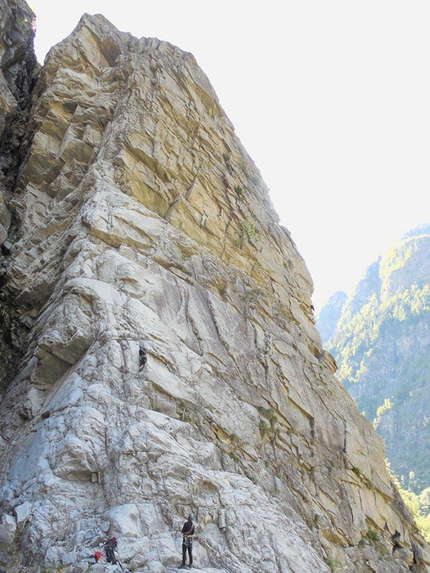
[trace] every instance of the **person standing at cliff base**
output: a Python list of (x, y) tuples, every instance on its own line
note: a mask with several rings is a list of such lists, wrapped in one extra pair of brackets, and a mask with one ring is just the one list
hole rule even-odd
[(182, 564), (180, 568), (186, 568), (186, 556), (188, 551), (189, 561), (188, 568), (192, 568), (193, 558), (192, 552), (193, 546), (193, 536), (195, 531), (195, 527), (193, 522), (194, 518), (194, 514), (192, 513), (188, 516), (188, 520), (184, 524), (181, 531), (183, 535), (182, 548)]

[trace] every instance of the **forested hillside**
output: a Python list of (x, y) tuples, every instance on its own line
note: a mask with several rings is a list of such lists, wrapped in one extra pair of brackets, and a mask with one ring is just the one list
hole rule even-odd
[(349, 297), (337, 292), (319, 314), (317, 322), (325, 347), (335, 358), (338, 364), (338, 377), (357, 402), (359, 408), (372, 423), (385, 441), (388, 459), (403, 488), (419, 494), (430, 485), (430, 235), (430, 226), (425, 225), (413, 230), (398, 239), (387, 252), (368, 268), (367, 273)]

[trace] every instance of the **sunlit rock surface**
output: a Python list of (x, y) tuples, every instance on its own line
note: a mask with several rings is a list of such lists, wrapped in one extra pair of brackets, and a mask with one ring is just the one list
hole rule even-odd
[[(76, 572), (86, 569), (86, 560), (106, 536), (117, 536), (122, 563), (133, 570), (157, 573), (171, 571), (180, 564), (182, 522), (191, 510), (196, 516), (195, 566), (214, 573), (309, 573), (334, 571), (391, 573), (428, 571), (429, 551), (400, 500), (386, 471), (383, 444), (334, 376), (335, 361), (323, 351), (311, 309), (312, 279), (287, 230), (280, 226), (261, 175), (239, 141), (208, 80), (191, 55), (168, 43), (119, 32), (102, 16), (84, 15), (73, 34), (51, 50), (31, 95), (31, 115), (20, 148), (19, 170), (6, 206), (19, 223), (9, 229), (2, 258), (5, 269), (2, 303), (4, 351), (21, 358), (3, 369), (0, 448), (1, 472), (1, 509), (0, 536), (5, 564), (62, 564)], [(146, 346), (147, 364), (139, 370), (139, 345)], [(394, 550), (390, 535), (399, 530), (402, 546)]]

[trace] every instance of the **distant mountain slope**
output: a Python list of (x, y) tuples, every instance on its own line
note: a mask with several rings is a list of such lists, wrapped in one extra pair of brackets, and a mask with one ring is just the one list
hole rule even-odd
[(317, 323), (323, 343), (327, 342), (333, 335), (336, 329), (337, 324), (339, 320), (345, 303), (347, 299), (346, 293), (342, 291), (335, 292), (321, 310), (317, 320)]
[[(319, 315), (317, 324), (326, 348), (335, 358), (338, 364), (338, 377), (356, 400), (359, 408), (374, 425), (386, 444), (387, 455), (393, 470), (400, 478), (404, 487), (410, 487), (415, 493), (430, 485), (430, 458), (428, 454), (430, 446), (430, 226), (426, 225), (412, 230), (403, 236), (376, 262), (372, 264), (352, 295), (344, 300), (343, 306), (339, 310), (339, 297), (330, 299)], [(334, 326), (332, 317), (337, 315), (338, 319)]]

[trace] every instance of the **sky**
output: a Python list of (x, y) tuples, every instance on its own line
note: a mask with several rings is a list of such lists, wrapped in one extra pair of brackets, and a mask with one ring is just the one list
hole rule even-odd
[(83, 13), (102, 13), (119, 29), (139, 37), (157, 37), (192, 53), (212, 84), (239, 138), (260, 171), (282, 224), (288, 229), (311, 274), (314, 284), (313, 302), (317, 312), (333, 293), (339, 290), (351, 293), (369, 265), (377, 259), (400, 234), (430, 220), (430, 3), (426, 0), (269, 0), (254, 2), (247, 0), (218, 0), (212, 3), (196, 0), (77, 0), (62, 2), (48, 0), (27, 0), (37, 15), (35, 49), (41, 64), (50, 47), (70, 34)]

